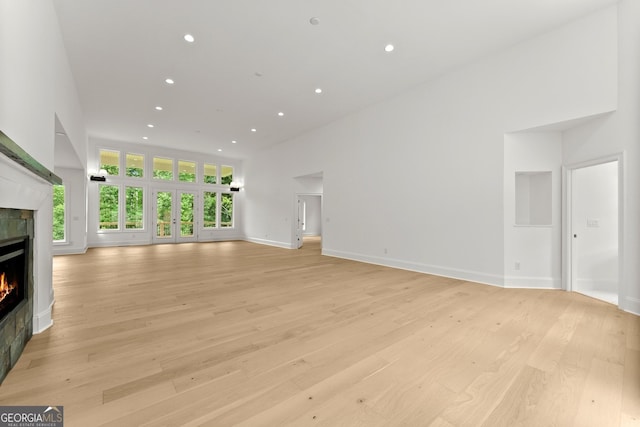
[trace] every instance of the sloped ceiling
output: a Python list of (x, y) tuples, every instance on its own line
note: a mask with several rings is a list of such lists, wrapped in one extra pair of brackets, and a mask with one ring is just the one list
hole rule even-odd
[[(613, 0), (161, 0), (54, 0), (72, 70), (75, 76), (90, 136), (122, 141), (170, 147), (239, 158), (325, 124), (418, 85), (463, 64), (512, 45), (611, 4)], [(193, 44), (185, 41), (184, 34), (195, 36)], [(391, 53), (383, 49), (391, 42), (395, 48)], [(164, 82), (166, 77), (176, 81), (172, 86)]]

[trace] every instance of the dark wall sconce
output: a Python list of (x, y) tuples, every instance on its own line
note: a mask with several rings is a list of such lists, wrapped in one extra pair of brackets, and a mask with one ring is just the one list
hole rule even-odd
[(105, 182), (106, 180), (107, 171), (103, 169), (102, 169), (96, 174), (91, 174), (89, 177), (90, 181), (92, 181)]

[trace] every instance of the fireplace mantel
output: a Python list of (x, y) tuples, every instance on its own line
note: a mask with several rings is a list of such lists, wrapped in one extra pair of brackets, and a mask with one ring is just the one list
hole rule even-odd
[(1, 131), (0, 132), (0, 153), (4, 154), (11, 159), (28, 170), (52, 184), (62, 184), (62, 179), (56, 175), (32, 157), (17, 144)]

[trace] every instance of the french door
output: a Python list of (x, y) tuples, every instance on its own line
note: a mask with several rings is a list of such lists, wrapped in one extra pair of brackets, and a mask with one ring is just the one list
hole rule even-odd
[(196, 209), (197, 205), (197, 194), (195, 191), (160, 189), (153, 190), (153, 228), (154, 232), (153, 239), (153, 243), (176, 243), (193, 241), (197, 241), (197, 232), (198, 228), (196, 223), (197, 215)]

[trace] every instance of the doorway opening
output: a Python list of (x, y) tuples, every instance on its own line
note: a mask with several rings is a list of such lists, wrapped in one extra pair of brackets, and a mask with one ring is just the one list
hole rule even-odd
[(576, 292), (617, 305), (621, 302), (621, 288), (623, 223), (622, 219), (623, 193), (622, 189), (623, 165), (622, 154), (564, 167), (564, 222), (563, 245), (565, 249), (563, 256), (563, 265), (565, 273), (564, 286), (566, 290)]
[(300, 248), (304, 246), (305, 241), (312, 242), (321, 249), (323, 230), (322, 224), (323, 184), (323, 172), (319, 172), (311, 174), (293, 178), (294, 180), (296, 191), (294, 195), (294, 214), (292, 223), (293, 233), (292, 248)]
[(322, 236), (322, 194), (296, 194), (296, 240), (297, 248), (301, 248), (305, 242), (314, 243), (321, 246)]

